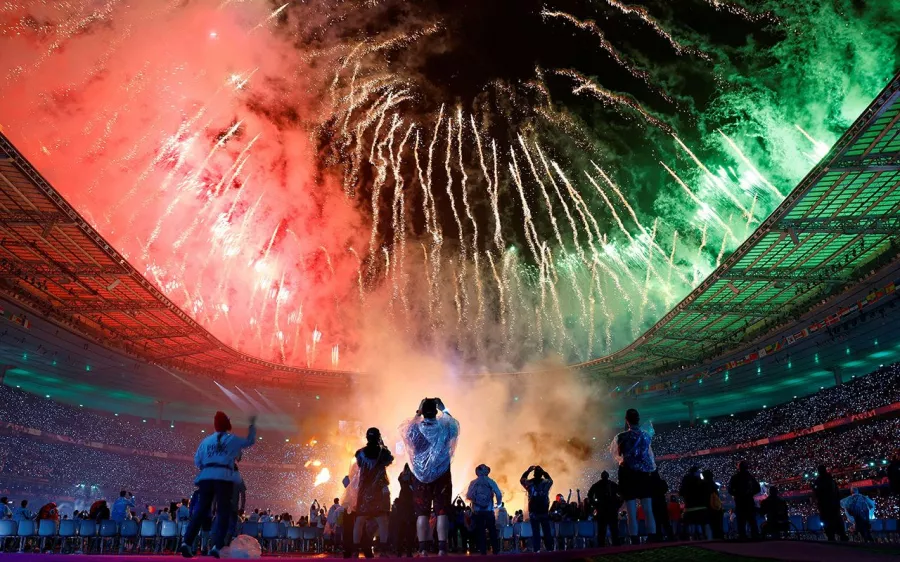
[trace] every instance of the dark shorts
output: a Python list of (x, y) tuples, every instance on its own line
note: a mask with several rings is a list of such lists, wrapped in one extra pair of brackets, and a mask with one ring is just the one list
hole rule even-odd
[(433, 508), (435, 515), (448, 515), (452, 500), (452, 484), (451, 473), (449, 470), (432, 483), (423, 483), (413, 476), (413, 482), (412, 487), (416, 517), (430, 516)]
[(618, 470), (619, 484), (619, 494), (624, 501), (653, 497), (653, 482), (651, 477), (651, 473), (638, 471), (631, 469), (624, 465), (620, 465)]

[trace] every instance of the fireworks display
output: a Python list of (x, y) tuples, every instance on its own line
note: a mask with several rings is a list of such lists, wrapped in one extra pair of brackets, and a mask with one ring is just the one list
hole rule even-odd
[(818, 0), (801, 3), (771, 0), (749, 6), (721, 1), (627, 3), (616, 0), (381, 0), (9, 1), (0, 6), (0, 126), (92, 224), (174, 301), (222, 340), (244, 352), (294, 365), (356, 369), (371, 331), (387, 334), (474, 370), (513, 370), (548, 354), (575, 362), (608, 353), (627, 345), (685, 295), (759, 225), (895, 72), (900, 3)]

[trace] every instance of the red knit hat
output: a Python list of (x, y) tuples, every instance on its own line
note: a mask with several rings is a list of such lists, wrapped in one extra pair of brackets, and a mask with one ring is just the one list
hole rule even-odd
[(231, 430), (232, 426), (230, 420), (227, 415), (223, 412), (217, 411), (214, 418), (214, 427), (216, 432), (226, 432)]

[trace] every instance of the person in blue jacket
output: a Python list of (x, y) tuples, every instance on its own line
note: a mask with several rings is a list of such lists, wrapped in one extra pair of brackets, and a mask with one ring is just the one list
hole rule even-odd
[(256, 437), (255, 416), (251, 418), (248, 436), (244, 439), (231, 433), (232, 426), (229, 417), (223, 412), (217, 412), (214, 419), (215, 433), (202, 440), (195, 455), (195, 465), (201, 471), (195, 480), (199, 492), (196, 503), (192, 502), (192, 507), (196, 507), (196, 517), (192, 517), (179, 550), (185, 558), (193, 557), (192, 546), (202, 527), (210, 518), (212, 504), (216, 503), (218, 513), (227, 516), (217, 517), (209, 540), (213, 545), (209, 552), (212, 557), (219, 558), (226, 538), (231, 511), (234, 486), (241, 480), (235, 468), (235, 463), (243, 449), (254, 445)]

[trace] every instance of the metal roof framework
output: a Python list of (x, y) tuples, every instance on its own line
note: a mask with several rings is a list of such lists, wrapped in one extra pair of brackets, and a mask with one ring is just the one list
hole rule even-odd
[(152, 363), (182, 371), (206, 375), (218, 380), (251, 378), (260, 382), (288, 383), (292, 386), (330, 387), (348, 385), (351, 373), (289, 367), (261, 360), (237, 351), (218, 340), (166, 297), (93, 229), (35, 169), (4, 135), (0, 134), (0, 291), (48, 318), (109, 347), (118, 348)]
[[(721, 266), (653, 327), (627, 347), (611, 355), (573, 366), (591, 377), (613, 381), (645, 380), (715, 357), (768, 332), (787, 319), (795, 319), (836, 291), (854, 283), (882, 260), (895, 258), (900, 228), (900, 80), (899, 74), (775, 211)], [(231, 377), (315, 387), (346, 386), (354, 373), (287, 367), (243, 354), (222, 343), (169, 300), (107, 243), (24, 158), (4, 135), (0, 134), (0, 290), (49, 318), (108, 346), (119, 348), (155, 364), (215, 378)]]
[(896, 259), (900, 241), (900, 76), (897, 75), (824, 157), (750, 237), (707, 278), (645, 334), (619, 352), (575, 366), (589, 376), (614, 382), (647, 380), (699, 364), (766, 335), (779, 325), (793, 322), (827, 298), (866, 277), (874, 270)]

